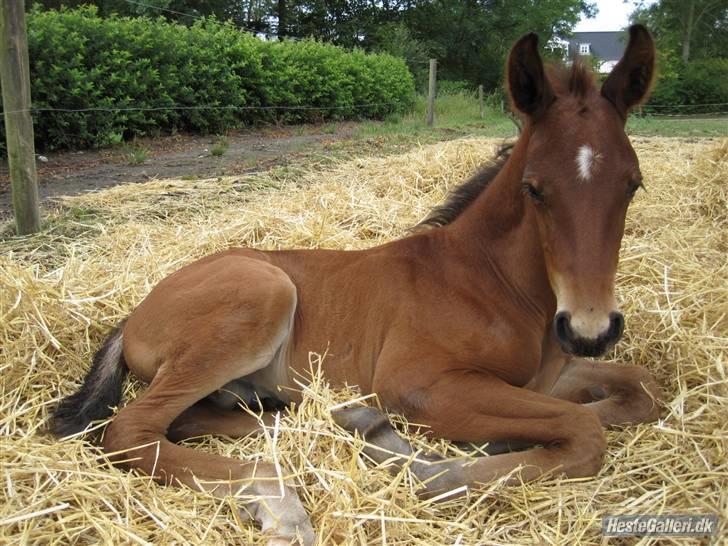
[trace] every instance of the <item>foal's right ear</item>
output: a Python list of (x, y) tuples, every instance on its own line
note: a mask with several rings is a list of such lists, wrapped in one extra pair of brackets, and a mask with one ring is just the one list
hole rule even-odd
[(612, 71), (602, 86), (601, 94), (613, 104), (622, 118), (626, 118), (631, 108), (646, 101), (649, 94), (655, 71), (655, 60), (656, 52), (653, 40), (648, 30), (643, 25), (634, 25), (629, 28), (629, 42), (622, 58)]
[(514, 106), (521, 112), (534, 119), (542, 115), (555, 98), (554, 94), (546, 78), (543, 63), (538, 51), (538, 38), (536, 34), (530, 33), (520, 39), (512, 48), (509, 55), (507, 65), (507, 77), (509, 92)]

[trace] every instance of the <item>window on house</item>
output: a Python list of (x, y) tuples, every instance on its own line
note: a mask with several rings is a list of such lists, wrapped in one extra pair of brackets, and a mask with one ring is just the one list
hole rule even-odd
[(579, 47), (579, 53), (583, 55), (586, 55), (590, 54), (590, 44), (586, 43), (582, 43)]

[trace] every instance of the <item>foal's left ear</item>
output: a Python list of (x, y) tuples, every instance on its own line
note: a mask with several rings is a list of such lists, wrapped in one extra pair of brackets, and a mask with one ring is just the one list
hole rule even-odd
[(641, 25), (634, 25), (629, 28), (630, 38), (625, 53), (602, 86), (601, 94), (613, 104), (621, 116), (626, 119), (631, 108), (647, 100), (650, 90), (655, 70), (655, 48), (653, 40), (647, 29)]
[(512, 48), (509, 55), (507, 65), (507, 77), (509, 93), (514, 106), (521, 112), (534, 119), (538, 118), (548, 107), (553, 101), (555, 96), (545, 75), (543, 63), (538, 51), (538, 38), (535, 34), (530, 33), (519, 40)]

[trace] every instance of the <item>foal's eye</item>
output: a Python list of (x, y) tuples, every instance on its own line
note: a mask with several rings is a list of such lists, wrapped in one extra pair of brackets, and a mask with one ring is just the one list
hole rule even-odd
[(523, 187), (523, 193), (527, 195), (537, 203), (543, 203), (543, 195), (541, 191), (534, 187), (531, 183), (525, 182), (522, 187)]
[(629, 185), (627, 190), (627, 194), (630, 199), (633, 198), (637, 191), (640, 187), (643, 187), (643, 184), (641, 180), (635, 180), (637, 181), (632, 181)]

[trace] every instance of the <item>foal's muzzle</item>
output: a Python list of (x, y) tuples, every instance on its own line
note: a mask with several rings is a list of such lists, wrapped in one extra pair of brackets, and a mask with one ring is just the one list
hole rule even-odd
[(624, 318), (621, 312), (612, 312), (609, 316), (609, 328), (594, 338), (587, 338), (577, 335), (572, 328), (571, 323), (571, 314), (565, 311), (562, 311), (556, 314), (554, 321), (554, 327), (556, 336), (564, 352), (578, 356), (594, 357), (601, 355), (618, 342), (624, 332)]

